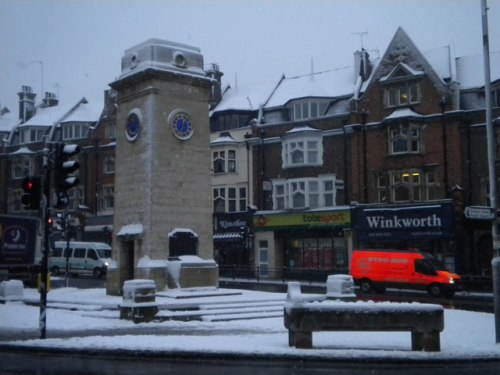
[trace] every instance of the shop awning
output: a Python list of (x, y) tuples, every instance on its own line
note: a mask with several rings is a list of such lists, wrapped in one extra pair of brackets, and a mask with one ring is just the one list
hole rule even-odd
[(222, 242), (227, 241), (225, 242), (232, 241), (240, 241), (244, 238), (243, 237), (240, 232), (226, 232), (222, 233), (215, 233), (213, 236), (214, 241), (218, 241)]

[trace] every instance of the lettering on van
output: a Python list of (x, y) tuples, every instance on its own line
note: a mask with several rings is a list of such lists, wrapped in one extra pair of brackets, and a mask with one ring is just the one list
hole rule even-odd
[(393, 215), (392, 217), (376, 216), (366, 216), (370, 229), (380, 229), (403, 228), (437, 228), (442, 226), (441, 218), (436, 215), (437, 214), (433, 214), (426, 217), (420, 218), (411, 218), (405, 217), (401, 218), (397, 215)]
[(396, 258), (378, 257), (369, 257), (368, 260), (368, 262), (387, 263), (400, 264), (404, 264), (408, 263), (408, 259), (406, 258)]

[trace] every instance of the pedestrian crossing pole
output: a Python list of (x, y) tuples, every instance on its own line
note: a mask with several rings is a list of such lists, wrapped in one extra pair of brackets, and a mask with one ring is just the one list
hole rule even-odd
[(49, 225), (50, 213), (50, 178), (51, 174), (50, 172), (53, 166), (53, 155), (52, 144), (49, 144), (49, 149), (45, 151), (44, 160), (43, 162), (45, 170), (45, 180), (43, 184), (44, 198), (45, 196), (43, 207), (43, 223), (44, 235), (42, 255), (41, 265), (40, 286), (39, 284), (40, 292), (40, 310), (39, 319), (40, 339), (46, 339), (46, 322), (47, 304), (48, 282), (48, 258), (50, 251), (49, 241), (50, 229)]

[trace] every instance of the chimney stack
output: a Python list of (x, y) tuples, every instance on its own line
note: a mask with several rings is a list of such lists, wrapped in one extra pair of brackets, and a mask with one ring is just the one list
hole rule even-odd
[(222, 97), (221, 78), (223, 74), (219, 69), (218, 64), (212, 63), (206, 73), (209, 77), (213, 79), (212, 85), (210, 93), (209, 104), (209, 108), (210, 110), (214, 108), (221, 101)]
[(370, 75), (372, 70), (372, 66), (370, 61), (368, 52), (363, 48), (361, 49), (363, 50), (354, 52), (354, 80), (355, 82), (360, 75), (364, 82)]
[(22, 90), (18, 93), (19, 99), (19, 119), (23, 123), (30, 119), (35, 113), (35, 103), (36, 95), (33, 90), (30, 86), (22, 86)]
[(58, 100), (56, 95), (55, 93), (45, 92), (45, 96), (43, 99), (43, 103), (44, 107), (52, 107), (57, 105), (58, 104)]

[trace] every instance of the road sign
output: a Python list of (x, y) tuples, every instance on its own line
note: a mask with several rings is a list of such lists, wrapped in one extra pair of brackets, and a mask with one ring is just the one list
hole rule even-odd
[(469, 219), (484, 220), (492, 220), (494, 217), (494, 212), (492, 208), (485, 206), (469, 206), (465, 208), (464, 213), (465, 217)]

